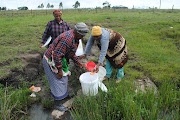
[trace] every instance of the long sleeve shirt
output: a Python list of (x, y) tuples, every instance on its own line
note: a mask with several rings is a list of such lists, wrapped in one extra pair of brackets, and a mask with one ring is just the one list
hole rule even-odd
[[(100, 41), (101, 47), (101, 49), (99, 58), (98, 62), (102, 64), (105, 58), (109, 44), (110, 34), (108, 31), (103, 28), (101, 28), (102, 32), (102, 33), (99, 43)], [(86, 55), (88, 55), (94, 43), (94, 39), (95, 40), (92, 35), (92, 33), (86, 45), (85, 52)]]
[(79, 40), (75, 40), (74, 28), (70, 30), (65, 32), (58, 36), (55, 40), (49, 47), (45, 52), (45, 55), (47, 58), (52, 60), (53, 58), (56, 67), (57, 67), (58, 70), (61, 70), (62, 68), (62, 58), (66, 56), (67, 56), (73, 60), (74, 62), (79, 63), (80, 63), (79, 59), (78, 58), (75, 54), (76, 51), (79, 43)]
[(41, 43), (45, 44), (47, 40), (50, 36), (52, 37), (51, 39), (52, 43), (54, 39), (55, 40), (57, 36), (58, 36), (62, 33), (71, 29), (69, 25), (69, 24), (62, 20), (61, 21), (59, 24), (57, 21), (53, 20), (51, 21), (49, 21), (44, 32), (44, 34), (43, 34)]

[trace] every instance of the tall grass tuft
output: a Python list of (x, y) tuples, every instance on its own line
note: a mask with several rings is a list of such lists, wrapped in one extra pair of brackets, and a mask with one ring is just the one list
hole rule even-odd
[(108, 89), (108, 93), (105, 93), (100, 90), (97, 96), (82, 96), (75, 101), (74, 104), (74, 109), (72, 110), (72, 114), (75, 120), (82, 120), (86, 119), (91, 120), (97, 119), (95, 120), (113, 120), (124, 119), (128, 120), (137, 119), (137, 120), (142, 119), (178, 119), (179, 117), (179, 97), (178, 92), (173, 90), (176, 86), (175, 84), (168, 85), (167, 83), (164, 83), (159, 90), (160, 91), (156, 94), (155, 95), (153, 90), (147, 89), (145, 93), (141, 91), (137, 93), (135, 92), (135, 88), (134, 83), (133, 83), (129, 81), (122, 81), (121, 83), (117, 85), (112, 82), (107, 83)]
[(4, 120), (19, 119), (24, 116), (20, 116), (22, 115), (27, 115), (27, 108), (28, 106), (26, 105), (30, 104), (30, 97), (27, 96), (29, 92), (29, 90), (28, 89), (24, 87), (25, 88), (16, 89), (12, 87), (7, 87), (5, 88), (0, 88), (0, 94), (1, 98), (0, 99), (0, 119)]

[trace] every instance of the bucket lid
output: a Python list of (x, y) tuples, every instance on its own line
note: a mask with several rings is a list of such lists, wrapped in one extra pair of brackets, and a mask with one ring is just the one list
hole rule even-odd
[(96, 65), (93, 61), (89, 61), (87, 64), (87, 70), (92, 71), (93, 71)]

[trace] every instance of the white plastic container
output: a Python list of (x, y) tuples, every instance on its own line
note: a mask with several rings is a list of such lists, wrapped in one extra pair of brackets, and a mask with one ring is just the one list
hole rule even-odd
[(75, 54), (76, 56), (80, 56), (84, 54), (84, 52), (82, 42), (80, 38), (79, 43), (79, 44)]
[(84, 95), (89, 96), (89, 95), (91, 96), (95, 96), (98, 92), (98, 87), (100, 87), (102, 91), (107, 92), (107, 88), (106, 87), (102, 82), (103, 79), (106, 74), (106, 69), (104, 67), (100, 66), (99, 69), (98, 73), (93, 74), (95, 75), (90, 75), (91, 72), (87, 72), (82, 74), (81, 75), (79, 79), (81, 83), (82, 91)]
[(98, 86), (100, 87), (102, 91), (107, 92), (107, 87), (102, 83), (103, 79), (106, 74), (106, 69), (104, 67), (100, 66), (99, 65), (99, 70), (97, 74), (98, 74), (98, 79), (99, 81)]
[(91, 96), (95, 96), (98, 92), (98, 84), (99, 86), (98, 82), (99, 84), (98, 75), (96, 72), (94, 75), (90, 75), (91, 72), (87, 72), (82, 74), (81, 74), (80, 78), (79, 78), (81, 83), (82, 91), (84, 95), (89, 96), (90, 95)]
[(97, 74), (98, 74), (99, 80), (102, 82), (103, 79), (106, 74), (106, 69), (104, 67), (100, 66), (99, 65), (99, 70)]

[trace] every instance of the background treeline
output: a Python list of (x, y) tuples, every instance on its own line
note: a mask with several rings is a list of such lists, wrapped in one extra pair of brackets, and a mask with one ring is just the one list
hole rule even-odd
[[(157, 12), (172, 13), (172, 12), (176, 13), (180, 10), (176, 9), (142, 9), (144, 10), (140, 9), (118, 9), (114, 8), (110, 9), (101, 9), (97, 7), (98, 8), (92, 9), (88, 9), (90, 8), (84, 9), (78, 9), (74, 10), (70, 9), (62, 9), (63, 13), (68, 14), (73, 12), (74, 13), (99, 13), (112, 12), (116, 13), (114, 12), (120, 12), (118, 13), (125, 12), (144, 12), (142, 13), (147, 12), (155, 13)], [(48, 9), (44, 10), (23, 10), (17, 11), (19, 10), (5, 11), (0, 11), (0, 16), (26, 16), (33, 15), (31, 16), (42, 15), (51, 15), (53, 11), (53, 9)], [(21, 9), (26, 9), (24, 8), (18, 8)]]

